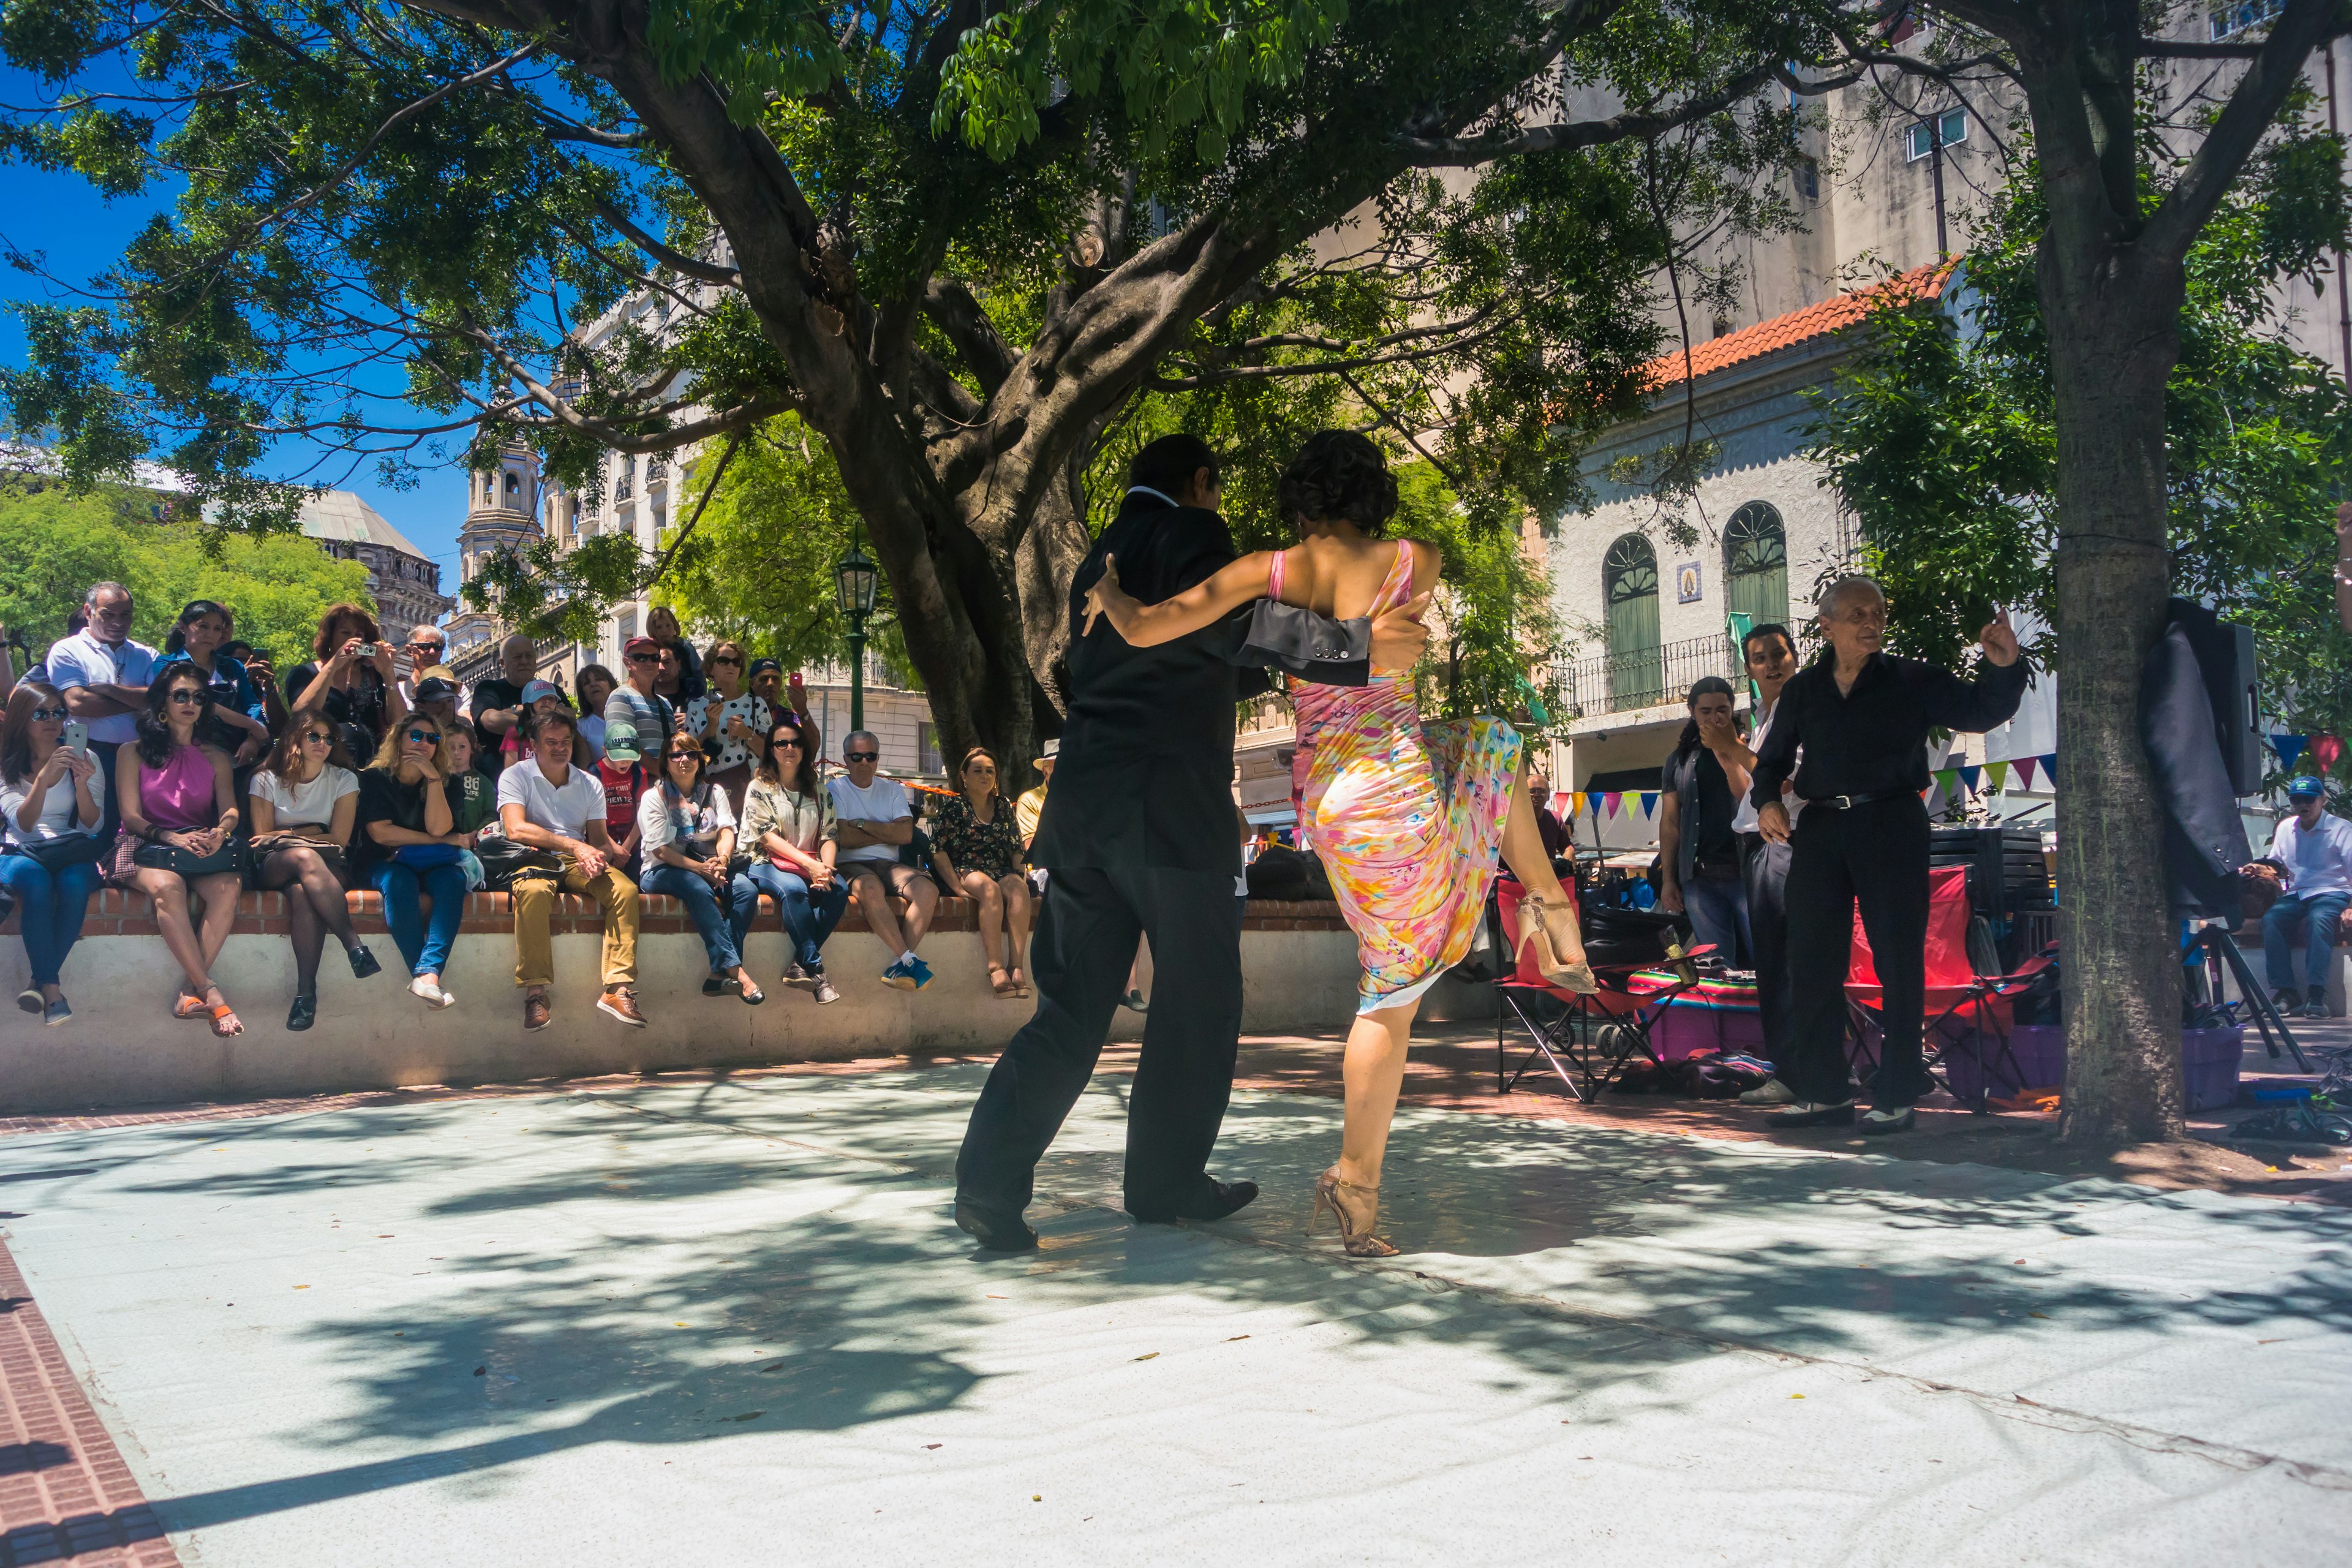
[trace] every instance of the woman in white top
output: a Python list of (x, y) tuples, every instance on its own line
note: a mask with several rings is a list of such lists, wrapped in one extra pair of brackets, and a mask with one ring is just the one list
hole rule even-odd
[(837, 820), (830, 794), (816, 778), (808, 733), (794, 715), (788, 715), (773, 726), (747, 797), (741, 837), (753, 852), (748, 874), (757, 887), (775, 900), (790, 949), (782, 979), (787, 987), (809, 991), (820, 1005), (840, 999), (825, 974), (821, 949), (845, 912), (849, 889), (837, 868)]
[(317, 975), (326, 933), (335, 934), (357, 979), (378, 973), (382, 965), (352, 931), (342, 879), (359, 801), (356, 773), (335, 760), (341, 753), (336, 727), (318, 712), (300, 713), (277, 743), (267, 766), (250, 781), (252, 848), (257, 888), (285, 891), (298, 973), (297, 990), (285, 1026), (290, 1031), (308, 1030), (316, 1019)]
[(762, 1003), (764, 994), (741, 964), (741, 947), (758, 909), (759, 890), (745, 875), (730, 872), (736, 839), (736, 818), (725, 791), (703, 774), (705, 758), (701, 748), (688, 742), (673, 747), (665, 754), (662, 784), (644, 793), (637, 806), (646, 891), (680, 899), (704, 942), (710, 968), (701, 989), (706, 996), (736, 993), (749, 1005)]
[(688, 727), (709, 748), (717, 748), (708, 768), (712, 781), (723, 788), (740, 818), (757, 760), (765, 752), (765, 737), (773, 725), (773, 713), (766, 700), (745, 686), (750, 657), (740, 643), (725, 639), (714, 644), (703, 662), (709, 687), (688, 705)]
[(54, 686), (28, 680), (14, 688), (0, 722), (0, 816), (7, 853), (0, 858), (0, 887), (16, 901), (32, 982), (16, 1001), (26, 1012), (43, 1014), (48, 1026), (63, 1025), (73, 1016), (58, 984), (62, 963), (80, 933), (88, 900), (102, 880), (96, 834), (101, 819), (96, 762), (58, 743), (68, 714), (64, 700)]

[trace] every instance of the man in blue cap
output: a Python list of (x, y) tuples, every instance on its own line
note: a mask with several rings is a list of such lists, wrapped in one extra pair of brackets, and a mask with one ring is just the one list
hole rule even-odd
[(2277, 825), (2268, 856), (2284, 868), (2284, 892), (2263, 915), (2263, 932), (2267, 977), (2281, 1014), (2291, 1016), (2299, 1008), (2291, 958), (2296, 921), (2305, 922), (2305, 1017), (2326, 1018), (2326, 975), (2337, 923), (2352, 901), (2352, 822), (2324, 810), (2325, 786), (2320, 777), (2300, 774), (2288, 783), (2288, 797), (2294, 811)]

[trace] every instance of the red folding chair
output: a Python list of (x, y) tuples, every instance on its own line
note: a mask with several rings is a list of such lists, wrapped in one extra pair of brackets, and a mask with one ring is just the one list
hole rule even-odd
[[(1594, 911), (1586, 910), (1587, 959), (1601, 988), (1594, 994), (1570, 993), (1545, 981), (1529, 949), (1496, 984), (1506, 1008), (1497, 1012), (1497, 1092), (1509, 1092), (1540, 1058), (1580, 1102), (1591, 1103), (1638, 1054), (1658, 1062), (1648, 1032), (1672, 999), (1698, 982), (1691, 960), (1712, 947), (1682, 952), (1673, 984), (1637, 994), (1627, 987), (1631, 975), (1676, 957), (1664, 935), (1675, 924), (1671, 917), (1643, 915), (1631, 921), (1635, 932), (1621, 941), (1597, 940)], [(1493, 932), (1506, 953), (1517, 952), (1519, 909), (1527, 891), (1517, 880), (1498, 877), (1488, 910)], [(1528, 1049), (1515, 1069), (1507, 1060), (1508, 1018), (1515, 1018), (1528, 1036)]]
[[(1968, 933), (1971, 915), (1965, 865), (1930, 869), (1930, 909), (1925, 944), (1926, 1001), (1929, 1014), (1924, 1024), (1923, 1047), (1930, 1077), (1939, 1076), (1947, 1090), (1979, 1114), (1987, 1113), (1995, 1068), (2006, 1066), (2010, 1081), (2023, 1088), (2025, 1075), (2011, 1045), (2016, 1001), (2053, 983), (2055, 944), (2007, 974), (1979, 975), (1969, 955)], [(1857, 910), (1846, 992), (1852, 1026), (1850, 1059), (1857, 1069), (1874, 1071), (1878, 1063), (1872, 1035), (1883, 1036), (1883, 995), (1867, 936)], [(1967, 1051), (1981, 1091), (1970, 1097), (1956, 1089), (1948, 1064), (1953, 1052)]]

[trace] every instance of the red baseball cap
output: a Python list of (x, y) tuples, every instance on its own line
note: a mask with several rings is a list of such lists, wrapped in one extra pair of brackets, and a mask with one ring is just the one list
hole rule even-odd
[(658, 652), (661, 646), (655, 638), (644, 636), (636, 636), (628, 639), (625, 646), (624, 651), (625, 655), (633, 654), (640, 650)]

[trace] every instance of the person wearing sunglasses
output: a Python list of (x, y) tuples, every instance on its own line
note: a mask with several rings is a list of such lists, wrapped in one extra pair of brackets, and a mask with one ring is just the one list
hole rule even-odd
[(173, 1008), (173, 1016), (184, 1019), (209, 1015), (214, 1036), (226, 1039), (245, 1030), (210, 974), (234, 923), (242, 886), (240, 824), (228, 754), (196, 739), (211, 706), (207, 681), (197, 669), (184, 663), (163, 668), (154, 678), (131, 747), (117, 763), (117, 808), (121, 826), (114, 873), (116, 881), (150, 900), (158, 930), (185, 978)]
[(748, 793), (741, 840), (754, 851), (746, 875), (776, 902), (790, 950), (781, 981), (789, 988), (810, 992), (820, 1005), (840, 998), (825, 973), (821, 949), (847, 910), (848, 888), (837, 869), (837, 824), (830, 794), (818, 781), (807, 731), (787, 719), (765, 735), (761, 763)]
[(871, 731), (854, 731), (843, 740), (846, 775), (827, 782), (836, 819), (839, 864), (868, 927), (894, 957), (881, 975), (885, 984), (902, 990), (918, 991), (931, 983), (933, 973), (917, 952), (933, 917), (940, 889), (930, 874), (899, 860), (899, 850), (914, 841), (913, 804), (904, 784), (878, 775), (879, 741)]
[(755, 756), (764, 750), (764, 737), (773, 727), (774, 718), (767, 701), (746, 686), (748, 655), (740, 642), (722, 640), (713, 645), (704, 664), (709, 685), (703, 695), (688, 703), (688, 729), (701, 739), (705, 751), (716, 752), (708, 773), (711, 782), (725, 790), (739, 818), (743, 809)]
[(611, 690), (604, 702), (604, 715), (608, 726), (614, 721), (625, 720), (631, 725), (640, 754), (657, 772), (658, 760), (682, 719), (677, 710), (656, 690), (661, 662), (661, 645), (650, 637), (630, 637), (624, 649), (624, 684)]
[(8, 851), (0, 857), (0, 886), (16, 903), (30, 975), (30, 986), (16, 998), (20, 1009), (40, 1014), (52, 1028), (71, 1020), (72, 1011), (59, 985), (63, 963), (81, 932), (89, 899), (101, 882), (97, 834), (104, 818), (97, 792), (98, 765), (92, 759), (60, 743), (68, 710), (62, 697), (47, 683), (27, 680), (14, 688), (0, 722), (0, 832)]
[[(457, 1001), (439, 983), (465, 911), (469, 881), (462, 862), (473, 841), (455, 825), (446, 779), (447, 768), (441, 722), (428, 713), (412, 713), (389, 731), (359, 780), (357, 858), (361, 879), (382, 896), (383, 916), (412, 975), (409, 991), (429, 1008), (445, 1009)], [(432, 900), (429, 918), (421, 910), (421, 897)]]
[(285, 893), (297, 969), (297, 988), (285, 1027), (290, 1032), (307, 1031), (316, 1020), (318, 971), (327, 934), (334, 934), (357, 980), (378, 973), (382, 966), (352, 930), (343, 879), (346, 855), (356, 818), (359, 781), (344, 762), (337, 727), (313, 713), (278, 740), (267, 767), (254, 774), (249, 791), (257, 888)]
[(186, 604), (167, 637), (158, 668), (176, 662), (190, 663), (206, 678), (213, 696), (206, 741), (231, 752), (233, 767), (242, 771), (257, 763), (268, 753), (272, 742), (265, 704), (241, 660), (227, 651), (235, 623), (230, 610), (214, 600), (197, 599)]

